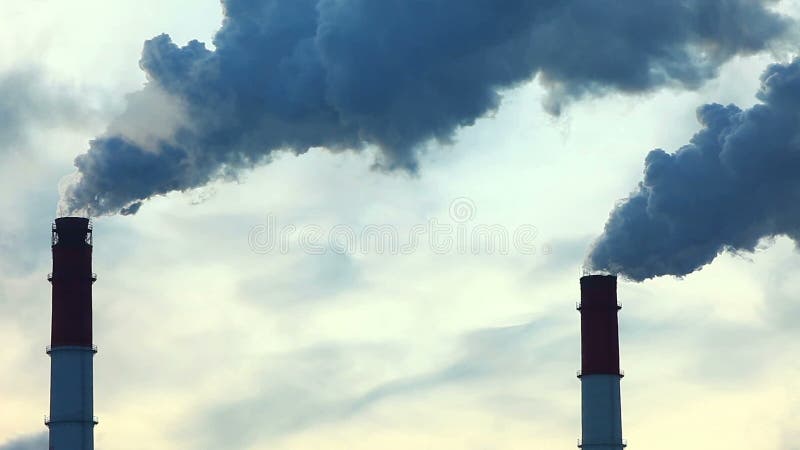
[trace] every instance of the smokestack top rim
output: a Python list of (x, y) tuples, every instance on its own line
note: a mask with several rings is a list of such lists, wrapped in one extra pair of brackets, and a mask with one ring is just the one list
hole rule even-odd
[(55, 219), (54, 222), (57, 228), (61, 228), (60, 225), (71, 228), (84, 227), (88, 228), (90, 224), (90, 220), (88, 217), (72, 216), (63, 216)]
[(604, 280), (611, 281), (613, 280), (616, 281), (618, 276), (609, 274), (591, 274), (589, 275), (585, 275), (580, 277), (581, 282), (588, 281), (586, 282), (595, 281), (600, 281)]
[(580, 281), (581, 303), (582, 309), (587, 306), (592, 307), (601, 306), (605, 309), (618, 309), (617, 294), (617, 277), (614, 275), (596, 275), (581, 276)]
[(52, 229), (51, 247), (75, 247), (92, 246), (92, 224), (90, 219), (85, 217), (60, 217), (55, 219)]

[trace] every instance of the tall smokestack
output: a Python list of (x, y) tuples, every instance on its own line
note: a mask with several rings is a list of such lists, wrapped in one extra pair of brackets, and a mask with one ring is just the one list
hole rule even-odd
[(581, 302), (578, 306), (581, 316), (581, 332), (582, 366), (579, 376), (581, 381), (582, 399), (582, 438), (578, 446), (590, 450), (620, 450), (627, 446), (622, 436), (620, 381), (623, 375), (620, 369), (617, 313), (621, 306), (617, 303), (616, 286), (616, 277), (607, 275), (591, 275), (580, 278), (581, 294)]
[(52, 230), (52, 241), (53, 271), (48, 278), (52, 285), (52, 305), (51, 344), (46, 348), (51, 360), (50, 414), (45, 422), (49, 429), (49, 450), (94, 450), (93, 431), (97, 421), (93, 414), (93, 359), (96, 349), (92, 342), (92, 285), (96, 278), (91, 266), (92, 244), (92, 229), (88, 218), (63, 217), (55, 220)]

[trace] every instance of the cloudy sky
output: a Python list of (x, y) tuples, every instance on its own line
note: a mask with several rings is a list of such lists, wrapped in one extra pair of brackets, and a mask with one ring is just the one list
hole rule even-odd
[[(209, 104), (192, 96), (216, 98), (218, 84), (171, 69), (168, 47), (154, 47), (140, 69), (144, 42), (166, 32), (177, 47), (196, 39), (214, 53), (213, 39), (223, 23), (223, 9), (217, 0), (0, 1), (0, 210), (0, 337), (7, 343), (0, 355), (0, 450), (45, 448), (43, 416), (48, 410), (49, 270), (49, 228), (63, 194), (102, 216), (95, 219), (94, 339), (100, 350), (95, 359), (96, 446), (101, 449), (442, 449), (505, 450), (574, 448), (580, 432), (578, 283), (586, 255), (614, 209), (642, 181), (645, 156), (656, 147), (674, 153), (702, 129), (696, 108), (708, 103), (735, 104), (744, 111), (761, 102), (783, 112), (786, 104), (765, 94), (760, 77), (771, 63), (790, 64), (800, 43), (790, 18), (800, 19), (800, 1), (718, 3), (764, 5), (787, 27), (775, 38), (751, 11), (741, 42), (720, 31), (709, 38), (702, 30), (723, 29), (738, 18), (706, 15), (676, 44), (669, 41), (682, 27), (670, 27), (658, 49), (605, 48), (622, 20), (613, 11), (597, 17), (598, 39), (577, 35), (578, 42), (523, 47), (531, 65), (513, 63), (499, 74), (479, 72), (495, 93), (459, 113), (445, 94), (439, 110), (429, 98), (409, 96), (415, 109), (373, 118), (336, 95), (349, 93), (332, 87), (325, 99), (354, 125), (333, 129), (326, 121), (291, 121), (306, 111), (256, 112), (267, 118), (228, 141), (237, 150), (209, 166), (135, 186), (150, 173), (91, 172), (97, 183), (75, 183), (73, 160), (91, 148), (94, 162), (120, 151), (109, 137), (125, 136), (145, 155), (162, 155), (167, 141), (197, 157), (221, 150), (207, 143), (234, 118), (249, 117), (252, 111), (233, 108), (208, 117)], [(726, 252), (690, 275), (620, 283), (624, 433), (631, 447), (655, 450), (679, 448), (800, 449), (800, 391), (796, 317), (800, 260), (789, 237), (791, 229), (779, 227), (761, 232), (756, 247), (724, 241), (744, 251)], [(413, 245), (408, 236), (434, 223), (471, 234), (477, 229), (504, 230), (510, 238), (509, 251), (435, 246), (425, 236)], [(336, 239), (376, 228), (396, 230), (403, 250), (379, 249), (362, 240), (343, 250)], [(558, 19), (534, 10), (537, 37), (558, 37), (545, 25)], [(349, 2), (324, 1), (330, 14), (346, 23)], [(436, 14), (422, 9), (413, 13), (424, 27), (441, 30)], [(232, 32), (217, 40), (220, 56), (239, 48)], [(486, 34), (501, 42), (507, 23), (485, 23)], [(327, 47), (326, 69), (348, 59)], [(307, 105), (319, 100), (291, 90), (285, 97)], [(614, 59), (623, 76), (585, 55)], [(259, 2), (230, 1), (229, 20), (245, 6)], [(429, 129), (408, 119), (415, 115), (437, 123)], [(641, 60), (646, 79), (627, 76)], [(282, 229), (287, 245), (270, 247)], [(302, 21), (270, 17), (272, 25)], [(134, 204), (135, 215), (114, 214)], [(512, 237), (526, 230), (524, 246)], [(363, 58), (383, 61), (365, 48)], [(501, 52), (520, 51), (515, 41)], [(479, 52), (466, 44), (456, 51)], [(584, 48), (590, 40), (602, 50)]]

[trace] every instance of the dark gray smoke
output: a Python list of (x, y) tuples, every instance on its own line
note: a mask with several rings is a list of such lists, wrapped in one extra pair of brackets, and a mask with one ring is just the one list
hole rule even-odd
[(595, 244), (588, 258), (588, 265), (595, 269), (619, 273), (633, 280), (641, 280), (662, 275), (686, 275), (709, 263), (722, 252), (752, 252), (763, 238), (786, 236), (800, 243), (800, 107), (800, 58), (790, 63), (772, 65), (763, 73), (757, 98), (762, 102), (744, 111), (732, 105), (707, 104), (699, 108), (697, 114), (703, 129), (693, 136), (689, 143), (671, 155), (660, 149), (652, 150), (645, 160), (644, 179), (633, 193), (611, 213), (603, 234)]
[(280, 149), (300, 154), (316, 146), (335, 151), (373, 146), (379, 150), (378, 167), (416, 171), (419, 146), (431, 140), (447, 143), (457, 128), (470, 125), (500, 104), (502, 90), (539, 76), (550, 92), (546, 107), (556, 115), (565, 103), (586, 95), (599, 95), (608, 91), (645, 92), (661, 86), (696, 87), (716, 74), (718, 67), (735, 55), (760, 51), (782, 36), (789, 26), (789, 20), (770, 11), (770, 0), (382, 0), (223, 0), (225, 19), (213, 42), (213, 51), (195, 40), (180, 48), (165, 34), (146, 42), (140, 64), (149, 79), (145, 89), (132, 97), (130, 109), (103, 135), (92, 141), (88, 152), (75, 159), (78, 174), (61, 199), (63, 211), (95, 214), (135, 213), (142, 201), (155, 195), (197, 187), (217, 178), (235, 177), (239, 170), (270, 161), (271, 153)]

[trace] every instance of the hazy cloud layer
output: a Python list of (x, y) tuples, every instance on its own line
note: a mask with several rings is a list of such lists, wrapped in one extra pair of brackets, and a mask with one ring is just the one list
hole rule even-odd
[[(416, 170), (419, 146), (430, 140), (448, 142), (459, 127), (468, 126), (500, 104), (502, 90), (540, 75), (550, 92), (546, 107), (555, 114), (570, 100), (609, 91), (645, 92), (664, 85), (694, 88), (715, 75), (720, 65), (735, 55), (761, 51), (785, 32), (789, 21), (766, 8), (772, 1), (737, 0), (709, 1), (633, 0), (506, 1), (478, 0), (450, 1), (390, 0), (377, 3), (369, 0), (223, 0), (225, 18), (211, 51), (195, 40), (180, 48), (165, 34), (146, 42), (140, 63), (149, 81), (126, 120), (150, 120), (158, 113), (160, 126), (149, 136), (141, 136), (147, 126), (119, 124), (91, 142), (89, 151), (74, 161), (79, 174), (64, 194), (62, 213), (81, 211), (92, 214), (135, 213), (143, 200), (156, 195), (197, 187), (221, 177), (235, 177), (238, 170), (269, 161), (272, 152), (283, 148), (300, 154), (315, 146), (337, 151), (373, 145), (380, 150), (376, 164), (387, 169)], [(175, 102), (164, 118), (163, 99)], [(137, 130), (132, 137), (124, 130)]]
[(48, 448), (48, 435), (44, 433), (34, 435), (26, 436), (9, 441), (4, 444), (0, 444), (0, 450), (44, 450)]
[(660, 149), (652, 150), (645, 160), (644, 179), (633, 193), (611, 213), (603, 234), (595, 244), (588, 258), (588, 264), (593, 268), (619, 273), (636, 281), (663, 275), (686, 275), (710, 262), (722, 252), (752, 252), (763, 238), (785, 235), (797, 242), (800, 237), (800, 148), (800, 58), (790, 63), (770, 65), (763, 74), (757, 97), (762, 103), (746, 110), (730, 105), (708, 104), (700, 107), (696, 113), (703, 129), (693, 136), (689, 143), (671, 155)]
[[(348, 419), (381, 402), (399, 398), (418, 398), (436, 389), (472, 382), (501, 379), (508, 381), (538, 373), (554, 362), (562, 351), (565, 340), (564, 334), (556, 331), (555, 321), (549, 317), (543, 320), (512, 326), (477, 330), (462, 337), (457, 358), (449, 364), (430, 372), (387, 380), (367, 387), (362, 373), (358, 376), (353, 375), (354, 367), (362, 367), (365, 361), (371, 359), (372, 363), (397, 365), (397, 355), (391, 346), (326, 346), (291, 354), (289, 358), (275, 357), (263, 377), (272, 381), (272, 385), (253, 396), (216, 406), (208, 414), (204, 428), (208, 430), (208, 447), (224, 446), (228, 448), (252, 448), (255, 441), (273, 439), (328, 423)], [(528, 410), (528, 414), (541, 415), (560, 413), (542, 399), (537, 408)], [(492, 405), (501, 413), (510, 405)], [(525, 396), (516, 396), (517, 402)]]
[(21, 68), (0, 74), (0, 152), (16, 149), (21, 145), (25, 144), (31, 133), (37, 131), (42, 133), (42, 128), (73, 126), (85, 123), (97, 113), (76, 90), (49, 80), (43, 72), (34, 68)]

